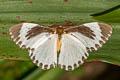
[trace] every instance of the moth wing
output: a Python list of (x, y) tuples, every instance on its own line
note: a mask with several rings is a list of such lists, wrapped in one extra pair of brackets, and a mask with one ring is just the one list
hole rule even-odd
[(57, 35), (56, 34), (52, 34), (54, 35), (50, 35), (49, 37), (44, 38), (44, 40), (43, 41), (39, 40), (37, 40), (35, 44), (32, 45), (32, 48), (36, 49), (33, 51), (28, 52), (30, 53), (30, 56), (33, 61), (35, 64), (43, 69), (49, 69), (56, 66), (57, 62)]
[[(69, 33), (70, 34), (82, 42), (85, 46), (88, 51), (98, 50), (98, 48), (102, 47), (103, 44), (108, 40), (112, 33), (112, 27), (109, 25), (105, 23), (97, 22), (91, 22), (93, 23), (88, 23), (77, 26), (71, 29), (67, 30)], [(75, 30), (76, 29), (78, 30)], [(73, 30), (75, 31), (72, 31)]]
[(52, 68), (52, 66), (55, 67), (55, 65), (57, 62), (57, 53), (56, 49), (57, 37), (56, 35), (50, 34), (50, 31), (53, 31), (47, 27), (41, 26), (37, 24), (29, 23), (21, 23), (19, 24), (18, 24), (10, 28), (9, 32), (10, 32), (11, 37), (16, 43), (17, 44), (22, 48), (27, 48), (29, 52), (29, 54), (34, 63), (35, 63), (43, 69), (49, 69), (51, 65)]
[(88, 55), (85, 45), (77, 39), (69, 34), (64, 34), (63, 36), (62, 34), (61, 44), (61, 48), (59, 56), (58, 65), (59, 63), (60, 67), (65, 69), (66, 70), (74, 70), (74, 68), (76, 68), (81, 64), (83, 63), (84, 59), (86, 59)]

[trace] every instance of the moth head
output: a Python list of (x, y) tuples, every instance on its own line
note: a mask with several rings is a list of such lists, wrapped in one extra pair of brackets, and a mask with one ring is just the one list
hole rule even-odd
[(57, 35), (58, 34), (62, 34), (64, 31), (64, 27), (62, 25), (58, 25), (60, 26), (56, 28)]

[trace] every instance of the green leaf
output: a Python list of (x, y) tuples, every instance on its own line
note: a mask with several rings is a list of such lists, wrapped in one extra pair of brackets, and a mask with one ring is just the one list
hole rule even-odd
[(18, 80), (18, 78), (20, 78), (22, 74), (23, 74), (28, 71), (30, 70), (28, 69), (32, 69), (34, 66), (32, 62), (22, 61), (16, 61), (10, 60), (12, 61), (4, 60), (0, 60), (0, 66), (1, 64), (0, 69), (0, 79), (3, 80)]
[(117, 6), (107, 10), (100, 13), (94, 14), (92, 15), (94, 19), (98, 19), (97, 20), (111, 23), (119, 23), (120, 21), (120, 5)]
[(69, 71), (61, 70), (58, 66), (57, 68), (48, 70), (46, 71), (47, 70), (42, 70), (39, 68), (38, 68), (33, 72), (29, 75), (24, 78), (23, 80), (57, 80), (66, 73), (72, 74), (70, 75), (72, 76), (76, 75), (74, 76), (80, 75), (83, 71), (84, 70), (80, 67), (76, 69), (73, 71)]
[(22, 80), (38, 80), (38, 78), (45, 74), (46, 71), (39, 68), (38, 68), (29, 75)]
[[(110, 24), (113, 28), (113, 33), (111, 38), (110, 39), (102, 48), (95, 52), (90, 53), (90, 55), (87, 60), (87, 61), (96, 60), (96, 59), (99, 60), (106, 62), (108, 62), (114, 64), (120, 64), (120, 54), (119, 56), (120, 50), (119, 52), (120, 48), (120, 35), (119, 37), (120, 31), (120, 22), (119, 24), (120, 18), (120, 10), (119, 8), (113, 11), (107, 13), (103, 15), (100, 15), (93, 17), (89, 15), (93, 14), (98, 13), (109, 9), (114, 7), (115, 6), (119, 5), (120, 1), (120, 0), (99, 0), (69, 0), (66, 2), (63, 1), (65, 0), (0, 0), (0, 59), (19, 60), (30, 60), (28, 54), (27, 50), (21, 50), (11, 39), (9, 34), (8, 33), (9, 28), (13, 25), (17, 24), (18, 23), (27, 21), (28, 22), (32, 22), (37, 23), (41, 25), (46, 25), (50, 26), (50, 25), (58, 23), (59, 24), (64, 24), (65, 22), (65, 20), (69, 20), (73, 22), (75, 24), (80, 24), (95, 21), (99, 20), (100, 21), (104, 21)], [(39, 68), (37, 69), (27, 77), (24, 79), (29, 80), (37, 79), (42, 80), (55, 80), (59, 78), (65, 71), (58, 68), (52, 69), (48, 71), (43, 71)], [(76, 75), (81, 73), (83, 69), (79, 68), (78, 69), (72, 72), (69, 72)]]
[(99, 14), (94, 14), (93, 17), (95, 19), (101, 21), (109, 22), (113, 28), (113, 33), (110, 39), (101, 49), (96, 52), (91, 53), (89, 58), (87, 59), (91, 61), (92, 60), (96, 60), (94, 59), (109, 63), (114, 64), (115, 64), (119, 65), (120, 63), (120, 54), (119, 56), (120, 50), (119, 52), (120, 48), (120, 42), (119, 44), (120, 40), (120, 35), (119, 37), (120, 31), (120, 22), (119, 24), (120, 18), (120, 5), (117, 6), (112, 8), (104, 12), (98, 13)]
[[(120, 2), (119, 0), (114, 0), (116, 1), (111, 0), (107, 1), (103, 0), (102, 1), (94, 0), (68, 0), (68, 2), (64, 2), (64, 0), (39, 0), (41, 1), (35, 0), (30, 0), (32, 1), (26, 0), (27, 1), (21, 0), (16, 0), (12, 1), (8, 0), (1, 0), (0, 3), (0, 57), (1, 59), (20, 60), (30, 60), (28, 54), (27, 50), (22, 50), (10, 39), (10, 35), (8, 33), (9, 28), (13, 25), (24, 21), (37, 23), (41, 25), (49, 25), (49, 26), (56, 23), (62, 24), (66, 23), (63, 21), (68, 20), (72, 21), (75, 24), (80, 24), (88, 22), (97, 21), (90, 16), (91, 14), (100, 12), (106, 10), (115, 6), (119, 4)], [(105, 61), (113, 63), (114, 62), (119, 62), (119, 48), (120, 50), (119, 43), (120, 40), (119, 35), (120, 30), (119, 27), (119, 23), (112, 23), (117, 20), (119, 21), (119, 19), (117, 15), (119, 15), (120, 10), (118, 8), (115, 13), (110, 12), (108, 16), (106, 13), (107, 19), (101, 16), (101, 18), (104, 18), (104, 20), (108, 20), (108, 22), (112, 25), (113, 29), (113, 34), (109, 41), (99, 50), (96, 52), (91, 53), (88, 59), (88, 60), (99, 59), (105, 60)], [(110, 20), (109, 22), (109, 15), (111, 15), (114, 20)], [(102, 22), (102, 19), (98, 19), (101, 20)]]
[(38, 68), (39, 69), (37, 69), (27, 77), (22, 80), (57, 80), (63, 75), (65, 71), (60, 69), (61, 68), (56, 67), (58, 68), (47, 70), (47, 72), (44, 71), (46, 70), (42, 70)]

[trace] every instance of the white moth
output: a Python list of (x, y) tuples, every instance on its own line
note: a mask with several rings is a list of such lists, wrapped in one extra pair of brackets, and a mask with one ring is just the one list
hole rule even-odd
[(20, 47), (21, 48), (27, 48), (29, 52), (29, 55), (32, 60), (35, 64), (43, 69), (49, 69), (53, 67), (55, 68), (58, 64), (62, 69), (69, 70), (73, 70), (81, 65), (84, 61), (89, 56), (88, 51), (98, 50), (98, 48), (102, 47), (102, 46), (108, 39), (111, 35), (112, 33), (112, 29), (110, 25), (104, 23), (98, 22), (91, 22), (93, 23), (88, 23), (80, 25), (65, 25), (49, 26), (49, 27), (38, 25), (40, 24), (28, 23), (22, 23), (15, 25), (9, 29), (11, 37)]

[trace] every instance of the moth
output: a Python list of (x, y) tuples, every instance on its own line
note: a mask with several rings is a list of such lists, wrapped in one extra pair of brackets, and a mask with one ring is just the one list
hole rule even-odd
[(105, 23), (101, 22), (90, 22), (92, 23), (87, 23), (79, 25), (69, 25), (63, 24), (65, 25), (60, 25), (54, 26), (56, 25), (50, 26), (42, 26), (38, 24), (30, 23), (20, 23), (13, 26), (9, 29), (10, 34), (12, 39), (20, 46), (20, 48), (24, 49), (25, 48), (28, 50), (30, 58), (32, 59), (33, 63), (34, 63), (42, 69), (46, 69), (55, 68), (56, 66), (60, 66), (62, 69), (69, 70), (73, 70), (81, 65), (84, 61), (89, 56), (88, 52), (99, 50), (97, 49), (101, 47), (108, 39), (111, 36), (112, 32), (112, 27), (109, 25)]

